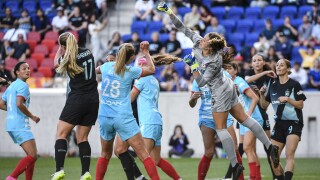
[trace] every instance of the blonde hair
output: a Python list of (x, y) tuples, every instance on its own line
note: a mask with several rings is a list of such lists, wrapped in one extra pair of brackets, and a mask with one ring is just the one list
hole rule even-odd
[(287, 69), (289, 69), (288, 74), (289, 76), (292, 72), (291, 71), (291, 64), (289, 60), (284, 58), (280, 58), (282, 59), (278, 59), (280, 60), (278, 61), (283, 60), (286, 65)]
[(123, 43), (119, 48), (116, 58), (116, 62), (114, 68), (114, 70), (115, 74), (120, 75), (122, 78), (124, 75), (125, 71), (127, 71), (126, 64), (130, 61), (130, 57), (132, 57), (135, 53), (133, 45), (129, 43)]
[(65, 53), (61, 62), (60, 63), (59, 67), (57, 68), (57, 72), (63, 74), (68, 73), (68, 75), (72, 78), (74, 78), (75, 75), (78, 74), (82, 73), (84, 70), (83, 68), (77, 65), (76, 61), (76, 57), (78, 53), (78, 47), (77, 42), (75, 37), (72, 33), (68, 32), (64, 32), (66, 33), (62, 33), (59, 37), (59, 44), (65, 46), (66, 48)]
[(180, 60), (181, 59), (172, 55), (166, 54), (161, 54), (159, 55), (155, 55), (151, 57), (153, 62), (155, 66), (168, 65), (175, 62)]

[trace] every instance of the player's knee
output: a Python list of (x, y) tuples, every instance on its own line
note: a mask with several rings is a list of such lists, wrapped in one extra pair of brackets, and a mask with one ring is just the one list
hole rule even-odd
[(243, 146), (243, 150), (246, 154), (251, 153), (252, 153), (253, 149), (251, 146), (244, 144)]
[(214, 149), (212, 148), (206, 148), (205, 151), (204, 155), (209, 158), (212, 158), (214, 154)]
[(101, 153), (101, 157), (106, 159), (110, 159), (112, 156), (112, 149), (110, 153), (110, 151), (102, 151)]

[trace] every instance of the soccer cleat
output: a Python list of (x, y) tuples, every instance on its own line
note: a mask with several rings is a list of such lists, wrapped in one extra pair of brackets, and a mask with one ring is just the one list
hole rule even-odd
[(269, 153), (270, 151), (270, 156), (274, 166), (274, 168), (277, 168), (279, 166), (280, 158), (279, 151), (279, 147), (276, 145), (271, 145), (270, 148)]
[(50, 180), (64, 180), (65, 175), (64, 170), (59, 170), (61, 171), (56, 172), (52, 175), (52, 179)]
[(7, 175), (6, 180), (16, 180), (18, 179), (11, 177), (13, 176), (8, 176)]
[(158, 4), (157, 9), (160, 11), (165, 12), (169, 15), (171, 15), (173, 13), (171, 9), (169, 8), (165, 2), (162, 1)]
[(88, 172), (87, 172), (79, 178), (81, 179), (79, 180), (92, 180), (92, 177), (90, 173)]
[(237, 163), (235, 167), (233, 167), (233, 180), (238, 180), (244, 169), (244, 167), (240, 164)]

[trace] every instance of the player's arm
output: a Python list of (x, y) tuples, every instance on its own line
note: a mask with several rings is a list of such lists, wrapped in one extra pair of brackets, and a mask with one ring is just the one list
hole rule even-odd
[(259, 98), (258, 97), (251, 88), (247, 88), (244, 92), (244, 94), (250, 98), (252, 100), (251, 103), (250, 107), (247, 113), (250, 117), (251, 116), (258, 102), (259, 102)]
[(268, 107), (270, 103), (266, 100), (267, 98), (265, 97), (269, 94), (268, 92), (266, 96), (266, 93), (267, 87), (264, 85), (260, 90), (260, 96), (259, 103), (261, 107), (261, 108), (266, 110)]
[(95, 70), (96, 74), (101, 74), (100, 66), (98, 66)]
[(304, 104), (304, 100), (300, 100), (296, 101), (296, 100), (289, 98), (291, 97), (284, 96), (282, 96), (278, 98), (281, 103), (288, 103), (295, 107), (295, 108), (299, 109), (303, 109)]
[(33, 115), (27, 108), (24, 104), (25, 100), (26, 99), (22, 96), (17, 96), (17, 99), (16, 104), (20, 111), (37, 123), (40, 121), (40, 118), (36, 116)]
[(144, 41), (140, 43), (140, 48), (143, 54), (144, 54), (147, 61), (146, 65), (143, 67), (142, 68), (142, 72), (140, 77), (143, 77), (154, 74), (155, 72), (155, 67), (150, 55), (149, 50), (149, 43), (148, 41)]
[(264, 71), (260, 73), (250, 76), (245, 76), (245, 79), (247, 83), (251, 83), (258, 80), (259, 79), (265, 75), (275, 78), (276, 76), (275, 72), (271, 70), (267, 71)]
[(192, 92), (189, 102), (189, 106), (192, 108), (196, 106), (197, 102), (197, 101), (201, 96), (202, 93), (200, 92)]
[(140, 92), (134, 85), (130, 93), (130, 95), (131, 103), (137, 98), (140, 93)]
[(5, 101), (1, 99), (0, 100), (0, 109), (7, 111), (7, 106)]

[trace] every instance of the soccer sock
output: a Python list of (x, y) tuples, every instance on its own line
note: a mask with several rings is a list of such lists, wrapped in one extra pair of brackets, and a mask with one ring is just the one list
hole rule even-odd
[(151, 179), (152, 180), (160, 180), (160, 178), (158, 174), (156, 166), (154, 162), (151, 157), (147, 157), (149, 158), (146, 158), (143, 162), (145, 168), (148, 174)]
[(275, 176), (275, 178), (273, 179), (280, 180), (284, 180), (284, 176), (282, 175), (278, 175), (280, 176)]
[(231, 178), (233, 171), (231, 163), (229, 163), (229, 166), (227, 172), (225, 176), (225, 179)]
[(241, 122), (241, 124), (250, 129), (259, 140), (263, 143), (265, 147), (269, 149), (269, 148), (271, 144), (271, 143), (269, 139), (265, 133), (263, 129), (259, 123), (257, 123), (257, 121), (249, 116), (248, 117), (242, 124)]
[(260, 165), (257, 165), (256, 168), (256, 180), (260, 180), (263, 178), (261, 176)]
[(293, 175), (293, 172), (290, 171), (286, 171), (284, 176), (284, 180), (291, 180)]
[[(238, 151), (236, 153), (237, 161), (240, 162), (238, 163), (242, 165), (242, 158), (241, 158), (244, 152), (243, 147), (243, 143), (240, 143), (238, 147)], [(233, 171), (231, 164), (230, 162), (226, 175), (225, 174), (225, 178), (231, 178)], [(244, 177), (243, 172), (239, 178), (240, 179), (242, 179)]]
[(134, 161), (132, 157), (130, 155), (128, 151), (125, 152), (120, 154), (119, 153), (119, 158), (121, 162), (123, 168), (126, 174), (128, 180), (134, 180), (134, 170), (133, 166), (134, 167), (133, 163)]
[(98, 160), (96, 168), (96, 180), (103, 180), (105, 173), (106, 173), (109, 161), (110, 160), (100, 157)]
[[(237, 151), (236, 150), (236, 155), (238, 163), (242, 165), (242, 159), (240, 153)], [(244, 180), (244, 174), (243, 171), (239, 177), (239, 180)], [(232, 168), (231, 166), (231, 170), (232, 172)]]
[(28, 166), (25, 172), (25, 176), (26, 180), (32, 180), (33, 175), (34, 171), (35, 161), (33, 163)]
[(209, 169), (212, 158), (209, 158), (204, 155), (200, 161), (200, 162), (198, 166), (198, 180), (204, 180), (206, 176), (208, 169)]
[(156, 165), (161, 168), (163, 172), (164, 172), (170, 177), (175, 180), (178, 180), (180, 177), (173, 166), (167, 161), (165, 159), (161, 158), (158, 164)]
[(222, 143), (224, 150), (225, 150), (228, 157), (231, 163), (232, 167), (233, 167), (238, 163), (237, 160), (235, 151), (234, 142), (231, 136), (227, 130), (228, 129), (223, 129), (221, 130), (216, 130), (217, 133)]
[(272, 172), (273, 178), (274, 179), (276, 179), (276, 176), (273, 171), (270, 158), (269, 159), (270, 155), (268, 150), (265, 146), (264, 149), (267, 155), (268, 164), (269, 164), (271, 172)]
[(250, 175), (249, 173), (250, 178), (249, 179), (255, 180), (256, 176), (256, 170), (257, 166), (256, 168), (256, 162), (251, 162), (253, 163), (248, 163), (248, 164), (250, 171)]
[(91, 149), (90, 145), (88, 141), (83, 141), (85, 142), (82, 142), (78, 144), (79, 148), (79, 153), (82, 167), (82, 171), (81, 175), (83, 175), (87, 172), (89, 172), (90, 167), (91, 153)]
[(238, 150), (241, 157), (243, 156), (244, 152), (243, 147), (243, 143), (239, 143)]
[(133, 163), (134, 177), (137, 178), (141, 177), (142, 175), (144, 177), (141, 172), (134, 159), (132, 155), (130, 155), (133, 160), (134, 160)]
[(64, 139), (57, 139), (55, 145), (55, 154), (56, 168), (56, 172), (57, 172), (63, 169), (64, 168), (64, 164), (65, 158), (67, 151), (67, 141)]
[(30, 165), (34, 164), (35, 160), (33, 157), (28, 155), (28, 156), (25, 157), (19, 161), (19, 162), (12, 173), (11, 172), (10, 176), (17, 179), (19, 175), (25, 171)]

